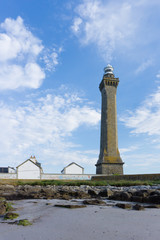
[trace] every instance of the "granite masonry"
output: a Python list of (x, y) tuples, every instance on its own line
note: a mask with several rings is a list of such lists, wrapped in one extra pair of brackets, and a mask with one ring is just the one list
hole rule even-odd
[(113, 175), (114, 174), (123, 174), (123, 163), (118, 148), (117, 122), (116, 98), (116, 94), (117, 88), (119, 81), (119, 79), (114, 76), (113, 72), (113, 68), (111, 65), (107, 65), (107, 66), (104, 70), (105, 72), (102, 80), (99, 86), (102, 96), (101, 122), (101, 132), (100, 147), (100, 151), (99, 158), (96, 165), (96, 173), (99, 174)]

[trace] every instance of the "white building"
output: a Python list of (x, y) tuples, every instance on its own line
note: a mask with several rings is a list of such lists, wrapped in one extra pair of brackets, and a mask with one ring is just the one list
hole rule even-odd
[(61, 172), (63, 174), (84, 174), (84, 168), (74, 162), (71, 163), (64, 168)]
[(7, 166), (9, 167), (0, 167), (0, 173), (16, 173), (16, 171), (13, 167)]
[(8, 173), (16, 173), (16, 169), (12, 167), (8, 166)]
[(43, 173), (43, 171), (41, 167), (41, 164), (36, 160), (35, 156), (33, 157), (31, 156), (30, 158), (25, 161), (21, 164), (17, 166), (17, 178), (20, 179), (41, 179), (41, 173)]

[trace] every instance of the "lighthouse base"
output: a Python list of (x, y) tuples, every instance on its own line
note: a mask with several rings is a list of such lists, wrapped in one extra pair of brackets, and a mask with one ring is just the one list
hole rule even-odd
[(96, 166), (96, 174), (115, 175), (113, 174), (123, 175), (123, 164), (125, 163), (121, 162), (123, 163), (97, 163)]

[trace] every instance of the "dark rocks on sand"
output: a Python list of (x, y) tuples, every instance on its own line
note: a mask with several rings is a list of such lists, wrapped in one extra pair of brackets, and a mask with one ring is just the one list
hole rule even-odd
[(138, 211), (146, 209), (144, 207), (144, 206), (137, 204), (133, 206), (133, 210), (138, 210)]
[(118, 203), (114, 206), (124, 209), (131, 209), (132, 205), (131, 204), (123, 203)]
[(106, 205), (106, 202), (103, 201), (98, 199), (91, 199), (89, 200), (85, 200), (84, 199), (83, 204), (90, 205)]
[(78, 208), (83, 208), (87, 206), (83, 205), (77, 205), (63, 204), (57, 204), (53, 206), (58, 207), (73, 209)]
[(152, 205), (145, 205), (145, 208), (160, 208), (160, 205), (154, 204), (155, 205), (150, 204)]

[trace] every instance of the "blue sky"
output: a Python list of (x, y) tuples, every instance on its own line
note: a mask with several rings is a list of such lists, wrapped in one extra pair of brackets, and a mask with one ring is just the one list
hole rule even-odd
[(34, 154), (42, 164), (44, 172), (60, 172), (67, 164), (74, 161), (85, 168), (85, 173), (95, 173), (95, 165), (99, 156), (100, 130), (101, 96), (98, 87), (103, 75), (103, 68), (109, 63), (113, 65), (115, 76), (120, 78), (117, 94), (118, 132), (120, 154), (125, 163), (124, 168), (124, 173), (160, 173), (160, 62), (159, 58), (160, 52), (160, 2), (156, 0), (138, 0), (132, 1), (126, 0), (122, 1), (84, 0), (71, 1), (63, 0), (37, 0), (33, 1), (29, 0), (0, 0), (0, 127), (1, 131), (0, 146), (0, 166), (16, 166)]

